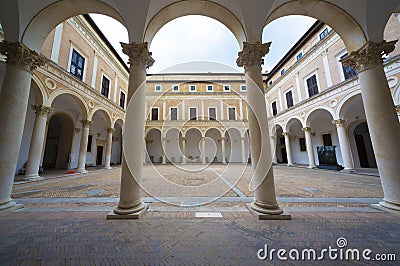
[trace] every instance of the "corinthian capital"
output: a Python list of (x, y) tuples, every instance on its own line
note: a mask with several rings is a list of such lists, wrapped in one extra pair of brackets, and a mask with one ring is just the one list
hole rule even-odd
[(147, 68), (151, 67), (154, 63), (156, 61), (152, 58), (152, 54), (148, 49), (148, 42), (140, 43), (138, 43), (138, 44), (134, 42), (130, 44), (122, 43), (123, 42), (119, 43), (121, 44), (123, 51), (129, 58), (129, 63), (131, 67), (134, 66), (140, 67)]
[(311, 131), (311, 127), (306, 127), (302, 128), (303, 133), (304, 132), (306, 132), (310, 133)]
[(42, 116), (46, 116), (53, 111), (53, 108), (42, 105), (37, 104), (35, 105), (31, 105), (31, 107), (35, 112), (37, 115)]
[(269, 48), (271, 44), (269, 41), (269, 43), (265, 43), (263, 44), (259, 42), (252, 44), (245, 42), (243, 42), (243, 50), (238, 53), (238, 57), (236, 61), (236, 62), (239, 67), (243, 67), (260, 66), (264, 63), (263, 57), (269, 52)]
[(82, 125), (82, 127), (88, 128), (92, 125), (92, 121), (88, 120), (80, 120), (80, 122)]
[(376, 43), (370, 41), (365, 44), (359, 50), (351, 52), (349, 56), (341, 60), (340, 60), (345, 66), (349, 66), (355, 69), (359, 72), (361, 72), (375, 66), (383, 64), (383, 60), (382, 56), (388, 54), (393, 51), (394, 51), (397, 40), (389, 42), (384, 41)]
[(395, 105), (395, 109), (398, 115), (400, 115), (400, 105), (397, 105), (396, 107)]
[(29, 49), (22, 43), (16, 42), (11, 43), (6, 41), (2, 41), (4, 42), (0, 42), (0, 54), (6, 55), (7, 59), (7, 64), (16, 66), (24, 70), (31, 72), (37, 68), (45, 64), (48, 60), (48, 59)]
[(107, 128), (107, 133), (110, 134), (111, 133), (112, 134), (115, 130), (115, 128)]
[(345, 120), (347, 119), (338, 119), (336, 120), (332, 120), (332, 124), (336, 125), (336, 127), (345, 127), (347, 121)]

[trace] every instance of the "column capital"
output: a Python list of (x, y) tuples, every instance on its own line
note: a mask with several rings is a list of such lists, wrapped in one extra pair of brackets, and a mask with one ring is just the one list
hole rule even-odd
[(53, 111), (53, 108), (46, 106), (37, 104), (35, 105), (31, 105), (31, 107), (38, 116), (46, 116)]
[(107, 133), (110, 134), (111, 133), (112, 134), (115, 130), (115, 128), (107, 128)]
[(183, 142), (186, 141), (186, 137), (182, 137), (181, 139)]
[(396, 105), (395, 108), (396, 111), (399, 116), (400, 114), (400, 105)]
[(92, 121), (88, 120), (80, 120), (80, 122), (82, 126), (83, 127), (88, 128), (92, 125)]
[(311, 127), (306, 127), (302, 128), (302, 131), (305, 132), (311, 133)]
[(335, 120), (332, 120), (332, 124), (336, 125), (336, 127), (345, 127), (347, 120), (345, 119), (339, 119)]
[(152, 58), (152, 54), (148, 49), (148, 42), (140, 43), (135, 43), (135, 42), (128, 44), (120, 42), (121, 46), (122, 46), (122, 50), (129, 58), (129, 63), (131, 68), (134, 67), (138, 67), (147, 68), (151, 67), (154, 63), (156, 61)]
[(271, 42), (262, 44), (262, 43), (258, 41), (253, 44), (247, 42), (243, 42), (243, 50), (238, 53), (238, 57), (236, 61), (236, 62), (239, 67), (243, 67), (244, 66), (245, 68), (255, 66), (259, 66), (259, 67), (264, 64), (264, 60), (263, 57), (269, 52), (269, 48), (271, 44)]
[(358, 71), (356, 72), (361, 72), (368, 69), (378, 65), (382, 65), (383, 61), (382, 56), (388, 54), (393, 51), (394, 51), (397, 40), (388, 42), (384, 41), (380, 42), (373, 42), (369, 41), (364, 44), (359, 50), (351, 52), (349, 56), (345, 58), (340, 60), (343, 65), (352, 67)]
[(283, 132), (282, 135), (286, 137), (286, 136), (290, 136), (290, 133), (288, 132)]
[(16, 66), (24, 70), (31, 72), (37, 68), (43, 65), (48, 61), (45, 57), (26, 47), (23, 43), (17, 42), (10, 42), (4, 41), (0, 43), (0, 54), (7, 55), (7, 61), (6, 59), (7, 64)]

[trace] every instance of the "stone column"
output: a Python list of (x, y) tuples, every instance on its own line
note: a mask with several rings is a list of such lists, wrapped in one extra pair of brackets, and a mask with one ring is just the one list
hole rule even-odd
[(287, 166), (291, 166), (293, 165), (292, 158), (290, 143), (290, 134), (289, 132), (285, 132), (281, 134), (285, 137), (285, 145), (287, 156), (287, 162), (288, 160)]
[(165, 152), (166, 144), (166, 138), (164, 137), (162, 137), (162, 164), (166, 164), (166, 156)]
[(111, 169), (110, 162), (111, 162), (112, 148), (112, 144), (113, 132), (116, 130), (113, 128), (108, 128), (107, 131), (106, 149), (105, 162), (105, 168), (107, 169)]
[(270, 149), (270, 138), (268, 129), (267, 116), (265, 105), (265, 95), (263, 87), (262, 69), (261, 66), (264, 62), (262, 58), (269, 52), (270, 43), (262, 44), (258, 42), (252, 44), (244, 42), (242, 51), (238, 53), (237, 66), (244, 67), (245, 71), (247, 91), (247, 98), (249, 109), (248, 119), (250, 138), (250, 147), (252, 159), (252, 168), (253, 172), (252, 183), (252, 187), (254, 191), (255, 200), (248, 206), (250, 210), (255, 211), (260, 218), (268, 219), (268, 216), (282, 214), (283, 210), (279, 206), (276, 199), (273, 170), (272, 165), (272, 159)]
[(31, 141), (25, 173), (25, 180), (42, 180), (43, 178), (38, 174), (41, 161), (41, 157), (43, 149), (43, 146), (45, 135), (47, 118), (48, 114), (52, 111), (51, 107), (40, 105), (31, 105), (32, 109), (34, 110), (36, 114), (35, 121), (33, 129)]
[(206, 145), (205, 141), (205, 137), (202, 137), (201, 139), (201, 143), (202, 147), (201, 154), (202, 163), (205, 164), (206, 162), (206, 158), (205, 147), (206, 147), (205, 143)]
[(276, 148), (276, 140), (275, 136), (271, 136), (270, 138), (272, 139), (270, 140), (271, 146), (271, 150), (272, 160), (273, 164), (277, 164)]
[(351, 52), (349, 56), (341, 61), (344, 64), (357, 69), (368, 126), (384, 193), (384, 199), (379, 206), (400, 211), (400, 177), (399, 173), (400, 157), (400, 124), (395, 110), (392, 105), (394, 105), (384, 70), (382, 55), (388, 54), (394, 50), (396, 41), (389, 42), (383, 41), (378, 43), (368, 42), (358, 50)]
[(29, 96), (32, 75), (32, 71), (45, 63), (45, 59), (35, 52), (30, 50), (23, 43), (10, 43), (4, 41), (0, 43), (0, 53), (7, 56), (6, 65), (6, 70), (0, 94), (0, 124), (3, 128), (0, 131), (0, 211), (5, 209), (16, 208), (16, 203), (12, 201), (11, 194), (18, 158), (23, 132)]
[[(245, 137), (241, 137), (241, 143), (242, 159), (242, 163), (247, 163), (246, 153), (245, 148)], [(233, 145), (232, 142), (231, 145)], [(233, 151), (234, 150), (230, 151), (233, 152)], [(232, 150), (232, 147), (231, 148)]]
[(344, 170), (350, 170), (354, 169), (354, 165), (351, 152), (350, 145), (347, 133), (345, 127), (346, 123), (346, 119), (340, 119), (336, 120), (333, 120), (332, 123), (336, 125), (338, 136), (340, 147), (342, 157), (344, 166)]
[(222, 159), (222, 163), (225, 164), (226, 164), (226, 157), (225, 142), (225, 137), (222, 137), (221, 140), (221, 145)]
[(316, 167), (315, 162), (314, 152), (313, 147), (311, 135), (311, 128), (309, 127), (304, 127), (306, 128), (302, 128), (302, 129), (305, 134), (306, 146), (309, 163), (308, 169), (309, 168), (314, 168)]
[(186, 138), (184, 137), (182, 137), (182, 164), (186, 164), (186, 154), (185, 156), (186, 152)]
[(86, 161), (87, 147), (88, 143), (89, 129), (92, 123), (92, 121), (88, 120), (80, 120), (81, 126), (82, 124), (81, 136), (79, 153), (78, 158), (78, 165), (77, 172), (81, 173), (85, 173), (87, 172), (85, 168)]
[(124, 150), (121, 175), (120, 202), (113, 212), (108, 215), (108, 218), (132, 218), (137, 219), (147, 209), (147, 205), (142, 202), (140, 185), (142, 181), (143, 161), (143, 152), (145, 124), (145, 99), (146, 77), (146, 69), (153, 65), (154, 61), (148, 49), (148, 42), (143, 43), (135, 43), (127, 44), (121, 43), (124, 53), (129, 56), (130, 72), (129, 79), (127, 103), (126, 116), (126, 120), (124, 128), (124, 133), (130, 138), (124, 138)]

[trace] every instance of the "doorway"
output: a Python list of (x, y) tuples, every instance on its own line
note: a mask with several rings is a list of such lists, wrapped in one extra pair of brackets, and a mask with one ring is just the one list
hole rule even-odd
[(103, 163), (103, 152), (104, 146), (99, 146), (101, 145), (97, 146), (96, 157), (96, 165), (102, 165)]

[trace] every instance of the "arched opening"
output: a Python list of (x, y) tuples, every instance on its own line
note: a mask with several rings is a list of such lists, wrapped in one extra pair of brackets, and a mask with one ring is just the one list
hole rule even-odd
[(201, 131), (195, 128), (191, 128), (185, 133), (186, 143), (186, 156), (187, 158), (186, 162), (189, 163), (201, 163), (202, 161), (201, 154), (202, 144), (201, 146), (202, 136)]
[(179, 129), (175, 128), (172, 128), (167, 131), (166, 136), (166, 140), (164, 149), (165, 149), (166, 158), (167, 162), (176, 163), (181, 163), (183, 162), (183, 158), (182, 139), (182, 134)]
[[(398, 12), (394, 12), (390, 17), (386, 24), (383, 35), (383, 39), (387, 41), (392, 41), (399, 38), (400, 36), (400, 13)], [(395, 45), (395, 50), (388, 55), (389, 58), (400, 54), (400, 45), (398, 41)]]
[(70, 116), (64, 113), (57, 113), (52, 116), (49, 122), (47, 132), (45, 151), (44, 150), (43, 167), (45, 169), (68, 169), (72, 168), (71, 165), (71, 151), (72, 143), (74, 136), (74, 123)]
[(283, 129), (281, 125), (275, 125), (273, 129), (272, 135), (274, 136), (275, 140), (275, 157), (276, 163), (283, 164), (287, 164), (288, 162), (287, 157), (287, 153), (285, 143), (285, 139), (283, 135)]
[(230, 128), (226, 131), (225, 135), (226, 155), (227, 159), (226, 161), (230, 163), (237, 163), (246, 162), (246, 155), (244, 148), (245, 149), (244, 145), (242, 148), (242, 139), (241, 134), (239, 130), (234, 128)]
[(290, 146), (292, 157), (292, 161), (294, 162), (292, 163), (305, 165), (308, 164), (308, 160), (307, 151), (305, 148), (306, 145), (305, 140), (305, 135), (302, 129), (302, 125), (300, 121), (298, 119), (294, 118), (287, 123), (286, 128), (287, 128), (286, 132), (289, 132), (290, 136)]
[(205, 162), (208, 163), (222, 163), (222, 143), (221, 135), (220, 131), (214, 128), (211, 128), (206, 131), (205, 138)]
[(105, 165), (106, 150), (107, 134), (107, 130), (111, 125), (111, 120), (108, 113), (102, 109), (95, 111), (91, 119), (92, 123), (89, 133), (89, 140), (91, 139), (90, 147), (90, 151), (87, 152), (86, 157), (86, 162), (87, 166), (96, 166)]
[(352, 135), (351, 137), (355, 139), (350, 142), (351, 143), (354, 156), (355, 164), (355, 168), (377, 168), (377, 166), (374, 153), (370, 136), (368, 128), (367, 122), (362, 122), (353, 126)]
[(146, 148), (147, 154), (146, 163), (162, 163), (162, 156), (163, 154), (162, 149), (163, 149), (161, 140), (162, 136), (161, 135), (161, 131), (158, 129), (152, 129), (147, 133), (146, 140)]
[(122, 136), (123, 127), (123, 123), (122, 119), (118, 119), (114, 124), (114, 128), (115, 130), (113, 133), (112, 141), (113, 141), (112, 145), (111, 164), (112, 165), (117, 165), (122, 163), (122, 155), (123, 149), (122, 145), (123, 141)]

